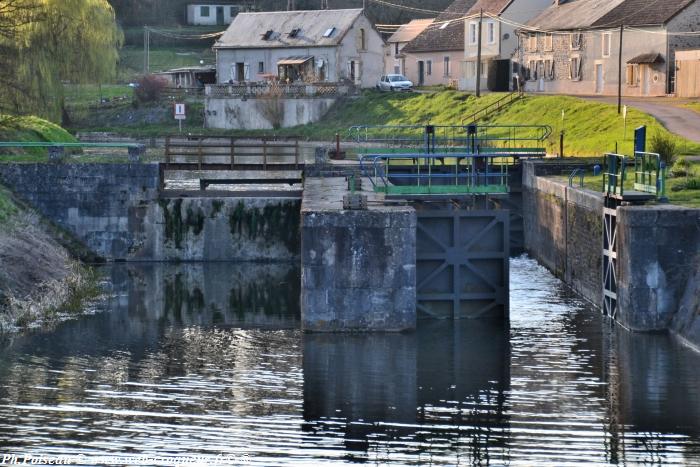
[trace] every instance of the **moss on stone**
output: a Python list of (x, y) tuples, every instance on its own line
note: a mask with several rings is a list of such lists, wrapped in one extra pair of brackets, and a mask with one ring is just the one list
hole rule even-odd
[(158, 201), (163, 213), (165, 224), (165, 234), (166, 240), (173, 242), (178, 250), (182, 247), (182, 242), (190, 228), (195, 235), (199, 235), (204, 230), (205, 216), (201, 208), (193, 208), (191, 205), (187, 208), (184, 219), (182, 212), (182, 199), (175, 199), (172, 204), (172, 210), (170, 206), (170, 200), (162, 199)]
[(298, 251), (300, 243), (300, 211), (297, 203), (286, 201), (266, 205), (262, 209), (254, 207), (246, 207), (243, 201), (239, 201), (229, 216), (229, 228), (232, 236), (245, 236), (250, 240), (260, 239), (271, 242), (282, 241), (290, 251)]
[(213, 219), (220, 213), (224, 204), (225, 203), (221, 200), (213, 200), (212, 203), (212, 209), (210, 214), (210, 218)]

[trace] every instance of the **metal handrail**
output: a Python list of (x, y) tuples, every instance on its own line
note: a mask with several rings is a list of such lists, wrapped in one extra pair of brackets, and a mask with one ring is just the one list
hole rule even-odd
[[(416, 185), (407, 186), (406, 194), (411, 191), (412, 186), (418, 192), (426, 192), (430, 193), (433, 189), (443, 194), (452, 192), (489, 193), (506, 193), (508, 189), (508, 164), (495, 164), (494, 160), (503, 160), (503, 154), (483, 154), (442, 152), (418, 154), (414, 153), (394, 154), (370, 154), (359, 157), (362, 174), (370, 179), (375, 191), (389, 191), (391, 184), (390, 179), (408, 179), (416, 181)], [(391, 161), (412, 161), (411, 165), (394, 165), (394, 167), (411, 167), (411, 173), (390, 173)], [(455, 164), (444, 164), (445, 158), (457, 159)], [(450, 183), (433, 184), (436, 180), (449, 181)], [(445, 172), (444, 169), (454, 167), (454, 172)], [(364, 164), (371, 159), (371, 167)], [(497, 171), (491, 171), (492, 167), (498, 167)], [(460, 172), (460, 167), (467, 170)], [(467, 160), (466, 165), (460, 162)], [(393, 187), (399, 189), (405, 186)]]
[(376, 143), (387, 147), (402, 146), (408, 145), (417, 147), (428, 146), (445, 148), (450, 147), (476, 147), (500, 142), (511, 145), (545, 141), (552, 133), (552, 127), (548, 125), (462, 125), (354, 125), (347, 129), (348, 139), (357, 143)]
[(635, 151), (634, 156), (634, 165), (635, 175), (634, 186), (635, 190), (655, 194), (659, 194), (665, 187), (664, 178), (664, 171), (662, 171), (661, 156), (657, 153)]
[[(486, 114), (481, 118), (484, 118), (489, 115), (495, 111), (500, 110), (502, 106), (509, 104), (523, 96), (523, 91), (514, 91), (509, 94), (490, 104), (478, 110), (469, 116), (462, 118), (460, 123), (464, 124), (465, 121), (469, 121), (472, 123), (476, 122), (478, 116), (481, 112)], [(507, 100), (509, 102), (503, 102)], [(493, 107), (497, 107), (494, 110)]]
[(34, 148), (39, 147), (53, 147), (76, 148), (143, 148), (145, 145), (138, 143), (87, 143), (77, 142), (79, 143), (71, 142), (0, 142), (0, 147)]
[(624, 192), (624, 184), (626, 176), (626, 156), (624, 155), (613, 153), (607, 153), (604, 158), (605, 162), (605, 168), (603, 174), (603, 191), (607, 196), (616, 195), (623, 196)]
[(576, 168), (570, 173), (568, 181), (569, 187), (573, 187), (573, 180), (577, 175), (579, 178), (579, 187), (583, 189), (584, 183), (585, 168)]

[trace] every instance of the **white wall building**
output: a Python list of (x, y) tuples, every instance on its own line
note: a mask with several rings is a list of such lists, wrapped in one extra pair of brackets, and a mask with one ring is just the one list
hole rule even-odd
[(384, 42), (381, 36), (359, 8), (338, 10), (318, 10), (241, 13), (236, 17), (220, 40), (215, 45), (218, 83), (262, 81), (277, 78), (283, 81), (296, 82), (328, 81), (333, 82), (348, 80), (361, 87), (373, 87), (384, 71)]
[(469, 91), (476, 91), (479, 29), (479, 17), (483, 10), (483, 17), (481, 24), (481, 71), (480, 90), (497, 90), (504, 91), (510, 89), (512, 76), (510, 62), (511, 57), (518, 47), (518, 38), (516, 32), (516, 24), (523, 24), (536, 16), (552, 4), (552, 0), (480, 0), (469, 10), (468, 17), (464, 20), (465, 34), (464, 60), (461, 65), (459, 84), (459, 89)]
[(209, 2), (204, 1), (200, 2), (188, 4), (186, 8), (186, 17), (188, 25), (200, 25), (204, 26), (227, 25), (231, 23), (233, 19), (244, 7), (237, 3), (229, 2)]

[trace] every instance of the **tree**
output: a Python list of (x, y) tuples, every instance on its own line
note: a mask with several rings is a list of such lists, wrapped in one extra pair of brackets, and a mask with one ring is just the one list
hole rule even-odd
[(63, 106), (63, 82), (68, 81), (76, 83), (98, 83), (111, 79), (115, 74), (122, 34), (116, 23), (113, 10), (106, 0), (0, 0), (0, 111), (19, 113), (33, 113), (57, 119)]

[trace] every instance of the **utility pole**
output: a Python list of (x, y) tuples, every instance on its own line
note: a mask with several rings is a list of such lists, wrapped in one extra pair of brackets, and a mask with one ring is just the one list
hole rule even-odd
[(483, 13), (483, 9), (480, 9), (480, 15), (478, 25), (477, 50), (476, 78), (476, 97), (480, 97), (481, 77), (481, 66), (482, 44), (482, 29)]
[(150, 65), (150, 56), (149, 58), (150, 52), (150, 31), (148, 26), (144, 26), (144, 63), (143, 74), (148, 76)]
[(624, 27), (621, 23), (620, 30), (619, 48), (618, 67), (618, 107), (617, 111), (620, 115), (622, 104), (622, 57), (623, 37), (623, 33)]
[(323, 10), (327, 10), (328, 8), (328, 0), (321, 0), (321, 9)]
[(295, 6), (295, 0), (287, 0), (287, 9), (288, 11), (292, 11), (296, 9)]

